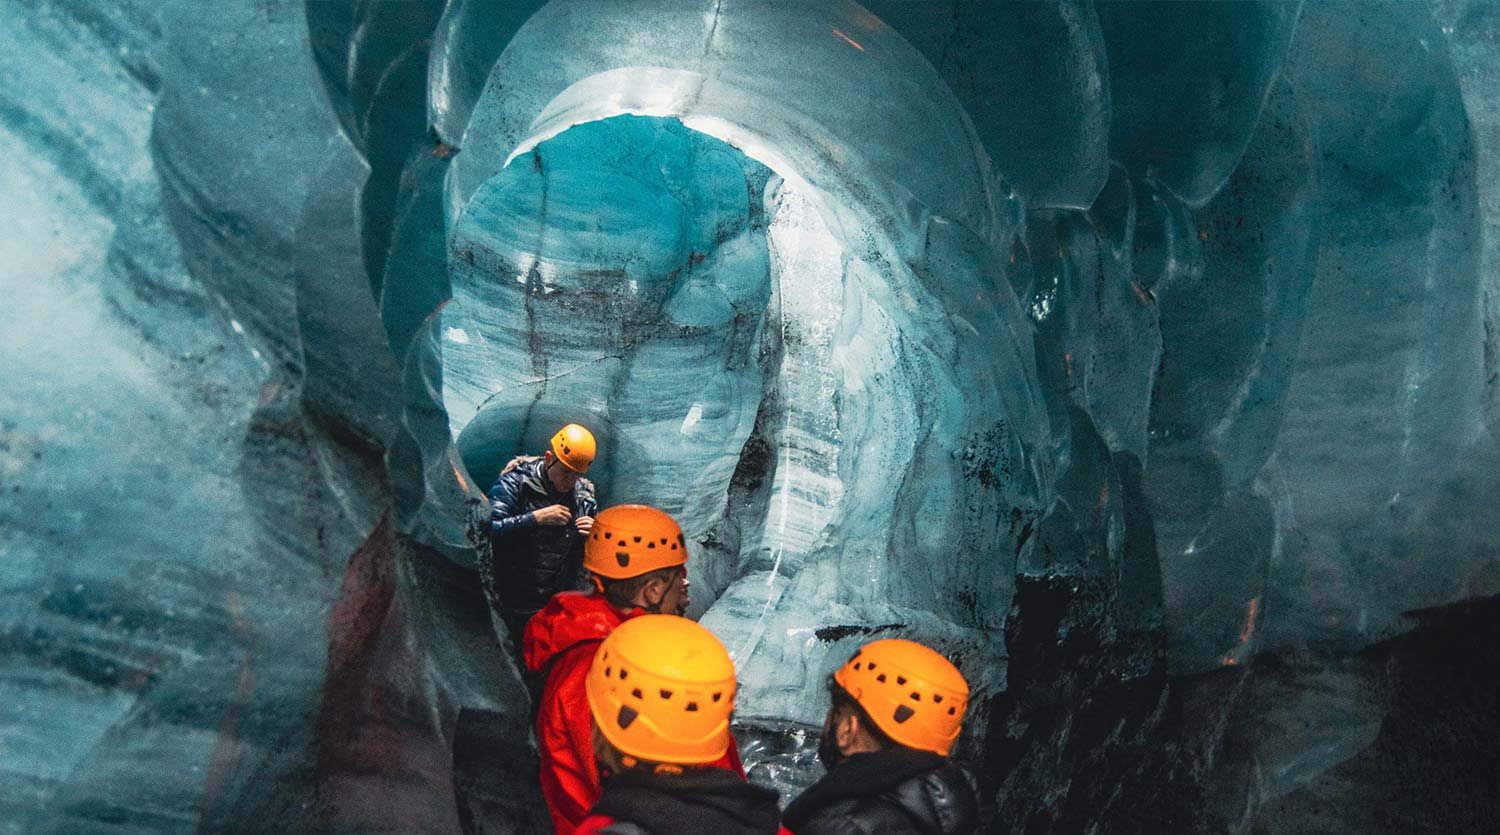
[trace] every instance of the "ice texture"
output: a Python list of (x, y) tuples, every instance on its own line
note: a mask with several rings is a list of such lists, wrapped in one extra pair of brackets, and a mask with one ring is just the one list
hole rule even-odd
[(478, 190), (452, 234), (453, 298), (441, 314), (444, 402), (468, 471), (490, 481), (516, 450), (540, 451), (561, 420), (578, 420), (596, 430), (607, 452), (590, 472), (599, 490), (620, 500), (650, 501), (670, 507), (688, 529), (701, 535), (722, 512), (725, 488), (755, 421), (763, 375), (758, 358), (764, 315), (771, 293), (763, 193), (770, 172), (725, 144), (666, 120), (625, 116), (580, 126), (538, 146)]
[(0, 833), (179, 831), (542, 832), (524, 685), (473, 570), (485, 548), (483, 491), (510, 455), (538, 451), (559, 422), (583, 420), (603, 442), (594, 475), (604, 502), (649, 501), (675, 513), (689, 534), (694, 610), (735, 655), (742, 683), (737, 725), (752, 778), (791, 791), (811, 781), (826, 675), (871, 636), (914, 636), (953, 656), (977, 691), (959, 757), (985, 772), (999, 831), (1304, 831), (1328, 812), (1352, 830), (1371, 831), (1406, 754), (1421, 676), (1461, 672), (1420, 658), (1457, 623), (1485, 636), (1483, 595), (1500, 593), (1497, 410), (1500, 16), (1489, 2), (1126, 3), (1071, 0), (1005, 4), (716, 0), (443, 0), (222, 4), (52, 1), (0, 6), (0, 187), (15, 210), (0, 240)]
[(1103, 35), (1094, 4), (1072, 0), (979, 5), (958, 1), (920, 3), (880, 0), (863, 4), (926, 56), (963, 106), (986, 153), (1029, 208), (1089, 208), (1109, 174), (1109, 135), (1112, 113), (1109, 64)]

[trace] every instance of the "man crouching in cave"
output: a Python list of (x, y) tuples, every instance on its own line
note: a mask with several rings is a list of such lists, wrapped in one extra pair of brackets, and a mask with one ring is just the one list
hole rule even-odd
[(793, 801), (783, 813), (783, 825), (797, 835), (870, 835), (874, 833), (925, 835), (956, 835), (979, 830), (978, 793), (969, 775), (946, 758), (960, 732), (970, 687), (957, 668), (940, 654), (916, 642), (889, 638), (867, 644), (833, 674), (829, 687), (832, 698), (817, 752), (828, 773)]
[(582, 540), (590, 534), (597, 505), (592, 482), (583, 477), (596, 455), (596, 443), (592, 434), (580, 424), (567, 424), (551, 438), (551, 448), (541, 456), (521, 456), (510, 461), (490, 490), (492, 546), (489, 565), (482, 566), (489, 596), (507, 626), (513, 639), (519, 641), (526, 621), (559, 591), (580, 589)]
[[(537, 705), (536, 733), (540, 757), (540, 785), (558, 833), (573, 833), (601, 794), (591, 728), (591, 715), (586, 696), (586, 677), (600, 643), (625, 621), (644, 614), (681, 615), (690, 603), (685, 539), (679, 525), (664, 511), (643, 505), (620, 505), (601, 511), (583, 547), (583, 565), (595, 586), (594, 592), (561, 592), (526, 624), (522, 646), (527, 673), (546, 677)], [(732, 739), (724, 754), (711, 764), (744, 775)]]

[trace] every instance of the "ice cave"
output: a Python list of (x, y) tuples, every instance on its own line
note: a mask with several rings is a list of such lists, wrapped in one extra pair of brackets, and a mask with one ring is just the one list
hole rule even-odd
[(790, 796), (813, 781), (827, 675), (870, 637), (918, 638), (956, 661), (975, 691), (956, 757), (980, 778), (989, 833), (1492, 833), (1500, 830), (1500, 1), (1490, 0), (1032, 0), (255, 0), (31, 0), (0, 6), (0, 189), (9, 207), (0, 248), (0, 833), (546, 833), (527, 689), (477, 571), (487, 551), (485, 491), (508, 458), (540, 448), (561, 421), (587, 422), (601, 439), (594, 479), (604, 504), (646, 501), (675, 515), (689, 540), (692, 611), (730, 649), (741, 685), (734, 728), (751, 779)]

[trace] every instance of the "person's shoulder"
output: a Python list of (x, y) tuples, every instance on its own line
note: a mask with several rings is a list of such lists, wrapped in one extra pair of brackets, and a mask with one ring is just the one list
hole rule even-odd
[(921, 831), (959, 834), (977, 832), (980, 820), (978, 789), (972, 777), (964, 768), (949, 762), (941, 768), (910, 779), (894, 787), (882, 796), (894, 809), (910, 820), (919, 822)]
[(569, 591), (554, 595), (542, 609), (530, 619), (525, 629), (524, 650), (529, 663), (538, 668), (563, 655), (573, 653), (581, 647), (589, 647), (588, 659), (592, 657), (592, 650), (622, 621), (622, 617), (600, 594)]

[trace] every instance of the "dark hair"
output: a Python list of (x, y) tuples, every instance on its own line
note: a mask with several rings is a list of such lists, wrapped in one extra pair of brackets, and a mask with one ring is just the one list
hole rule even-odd
[(630, 578), (613, 580), (599, 577), (605, 598), (610, 604), (620, 608), (627, 608), (634, 605), (633, 600), (649, 581), (656, 577), (668, 582), (673, 579), (674, 575), (683, 566), (669, 566)]
[(861, 727), (865, 728), (880, 750), (900, 746), (893, 740), (878, 726), (873, 722), (868, 713), (849, 693), (830, 676), (828, 680), (828, 688), (831, 699), (831, 709), (836, 712), (843, 711), (853, 711), (859, 720)]

